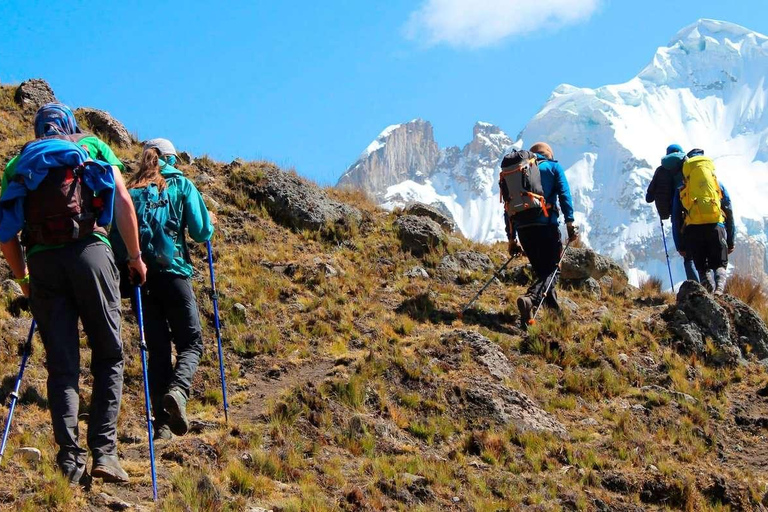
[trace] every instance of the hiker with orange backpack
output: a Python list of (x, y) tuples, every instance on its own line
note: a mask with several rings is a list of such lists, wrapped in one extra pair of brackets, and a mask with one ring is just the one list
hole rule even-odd
[(701, 283), (708, 292), (720, 295), (724, 294), (727, 275), (728, 255), (734, 251), (735, 228), (731, 200), (726, 188), (716, 179), (714, 162), (700, 149), (694, 149), (687, 154), (683, 167), (683, 185), (674, 197), (672, 221), (675, 244), (681, 255), (693, 259)]
[(547, 143), (538, 142), (528, 150), (516, 150), (504, 156), (501, 164), (500, 185), (500, 194), (505, 207), (504, 214), (510, 257), (524, 252), (529, 259), (535, 275), (535, 280), (526, 293), (517, 299), (521, 326), (526, 329), (531, 318), (534, 306), (542, 302), (551, 309), (559, 310), (555, 288), (558, 276), (558, 266), (563, 250), (559, 226), (559, 217), (561, 209), (566, 223), (569, 242), (578, 240), (579, 232), (574, 223), (574, 209), (569, 187), (563, 167), (555, 160), (552, 149)]
[(108, 146), (95, 136), (82, 133), (71, 110), (63, 104), (49, 103), (39, 109), (34, 120), (35, 139), (24, 146), (20, 154), (9, 162), (3, 175), (0, 199), (0, 248), (29, 300), (45, 349), (48, 374), (47, 387), (54, 437), (59, 448), (56, 460), (60, 470), (72, 483), (87, 484), (86, 452), (78, 443), (80, 352), (78, 321), (82, 322), (91, 352), (92, 391), (88, 422), (87, 442), (93, 457), (91, 476), (114, 482), (128, 482), (128, 476), (119, 463), (117, 453), (117, 421), (122, 395), (124, 359), (120, 329), (121, 311), (117, 270), (105, 227), (113, 221), (125, 235), (124, 243), (129, 248), (128, 264), (139, 283), (145, 280), (146, 268), (140, 255), (135, 212), (121, 175), (122, 165)]

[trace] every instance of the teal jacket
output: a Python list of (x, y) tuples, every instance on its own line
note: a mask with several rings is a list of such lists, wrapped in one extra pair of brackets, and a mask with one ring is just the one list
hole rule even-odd
[(214, 230), (213, 224), (211, 223), (209, 213), (200, 193), (191, 181), (183, 176), (182, 172), (167, 164), (161, 171), (162, 176), (166, 178), (168, 186), (167, 192), (171, 201), (171, 206), (181, 222), (177, 244), (178, 253), (182, 256), (176, 258), (170, 268), (163, 272), (178, 274), (185, 277), (191, 277), (193, 273), (185, 232), (187, 231), (190, 238), (196, 242), (201, 243), (208, 241), (212, 237)]
[[(172, 273), (188, 278), (194, 274), (187, 244), (186, 233), (196, 242), (201, 243), (210, 240), (214, 231), (207, 208), (198, 190), (190, 180), (183, 176), (182, 172), (167, 164), (161, 171), (162, 176), (166, 179), (167, 191), (174, 217), (180, 221), (176, 239), (176, 256), (170, 266), (161, 270), (150, 270), (150, 280), (152, 272)], [(115, 224), (111, 234), (112, 245), (117, 259), (125, 259), (127, 254)], [(141, 189), (128, 189), (135, 202)]]

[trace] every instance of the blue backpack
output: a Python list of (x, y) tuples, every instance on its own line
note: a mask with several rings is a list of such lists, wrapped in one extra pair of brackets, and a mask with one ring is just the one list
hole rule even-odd
[[(142, 258), (150, 271), (161, 271), (168, 268), (175, 258), (183, 257), (177, 247), (177, 242), (181, 229), (181, 223), (171, 201), (168, 191), (173, 184), (174, 179), (169, 179), (165, 190), (159, 191), (157, 185), (151, 184), (144, 188), (133, 189), (129, 190), (137, 214), (139, 241), (142, 253)], [(127, 251), (120, 237), (113, 237), (112, 240), (115, 253), (118, 258), (127, 257)]]

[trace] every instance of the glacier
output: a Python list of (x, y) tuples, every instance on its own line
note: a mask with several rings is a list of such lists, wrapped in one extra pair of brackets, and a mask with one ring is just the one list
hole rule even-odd
[[(645, 190), (668, 144), (679, 143), (687, 150), (698, 146), (715, 160), (718, 177), (732, 195), (738, 235), (731, 262), (737, 271), (766, 281), (766, 220), (768, 216), (768, 85), (768, 37), (728, 22), (702, 19), (678, 32), (666, 47), (659, 48), (648, 66), (626, 83), (592, 89), (563, 85), (555, 89), (548, 101), (513, 141), (499, 128), (484, 122), (475, 124), (473, 141), (463, 148), (443, 148), (431, 167), (403, 173), (397, 183), (381, 182), (371, 192), (383, 206), (391, 209), (415, 200), (435, 205), (450, 213), (465, 236), (478, 241), (489, 242), (505, 240), (497, 180), (501, 156), (512, 147), (527, 147), (539, 140), (549, 141), (566, 172), (573, 195), (576, 217), (588, 245), (622, 263), (635, 283), (649, 275), (668, 279), (659, 221), (653, 206), (644, 202)], [(342, 178), (339, 183), (359, 181), (366, 168), (361, 162), (386, 146), (388, 137), (398, 130), (423, 120), (387, 128)], [(669, 225), (666, 229), (676, 280), (683, 280), (682, 261), (674, 256)]]

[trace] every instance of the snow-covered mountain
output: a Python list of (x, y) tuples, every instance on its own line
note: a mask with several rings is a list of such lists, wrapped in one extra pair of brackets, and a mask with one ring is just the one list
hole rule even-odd
[[(515, 145), (528, 146), (541, 139), (549, 142), (566, 170), (573, 194), (578, 220), (590, 245), (622, 262), (636, 280), (645, 275), (666, 276), (666, 267), (658, 219), (652, 206), (644, 203), (645, 190), (669, 143), (702, 148), (715, 159), (719, 178), (732, 195), (739, 236), (732, 262), (739, 272), (766, 278), (766, 224), (768, 209), (768, 37), (730, 23), (703, 19), (679, 32), (666, 47), (659, 48), (649, 65), (630, 81), (593, 90), (565, 85), (558, 87), (542, 109), (521, 132)], [(450, 147), (435, 154), (431, 126), (420, 120), (386, 130), (340, 180), (340, 184), (361, 186), (389, 208), (414, 200), (440, 205), (452, 214), (463, 233), (476, 240), (493, 241), (505, 238), (498, 196), (497, 172), (501, 154), (514, 143), (500, 129), (481, 122), (475, 126), (474, 140), (462, 150)], [(405, 149), (399, 145), (417, 142), (397, 133), (417, 126), (426, 127), (419, 143)], [(389, 154), (409, 154), (411, 166), (394, 167)], [(678, 280), (683, 278), (682, 265), (677, 260), (672, 270)], [(382, 179), (382, 167), (389, 171)]]

